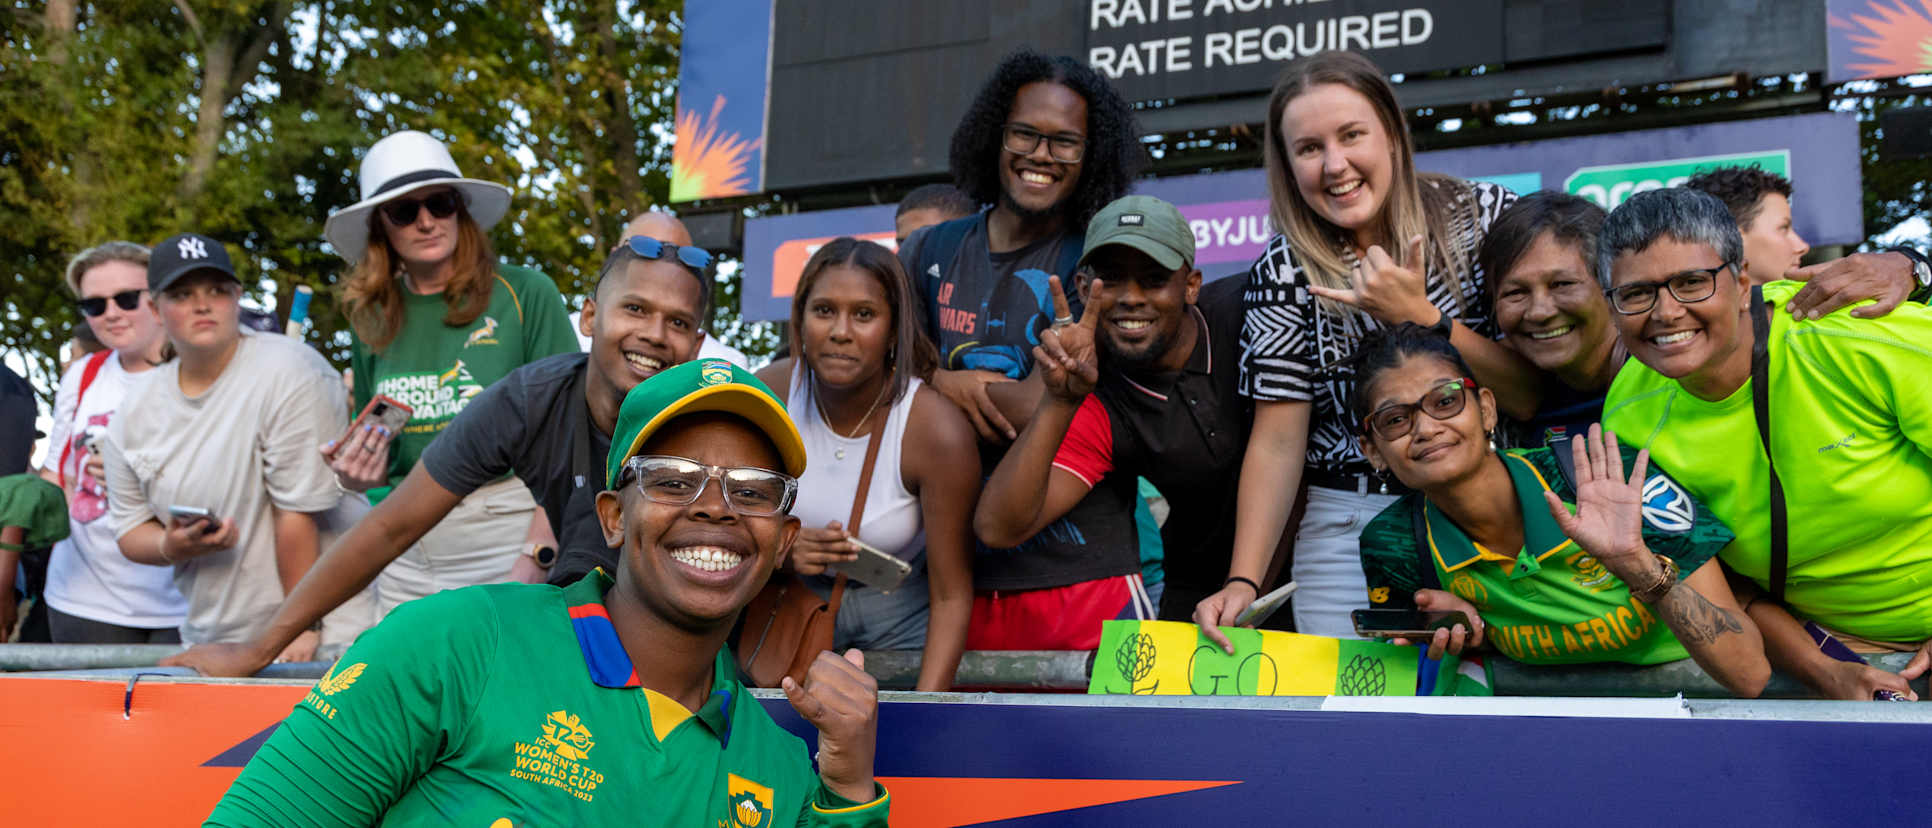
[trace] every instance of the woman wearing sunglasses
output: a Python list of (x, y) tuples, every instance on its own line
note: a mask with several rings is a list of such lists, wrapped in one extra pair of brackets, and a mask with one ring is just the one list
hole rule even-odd
[(1760, 693), (1770, 673), (1757, 627), (1739, 607), (1714, 556), (1734, 535), (1664, 472), (1649, 468), (1647, 453), (1623, 451), (1614, 435), (1592, 425), (1587, 434), (1546, 448), (1497, 450), (1491, 438), (1499, 419), (1493, 395), (1470, 379), (1470, 368), (1449, 341), (1416, 325), (1370, 332), (1352, 359), (1358, 380), (1350, 404), (1362, 452), (1376, 470), (1413, 489), (1370, 521), (1361, 534), (1362, 563), (1373, 608), (1463, 613), (1469, 623), (1438, 628), (1429, 644), (1432, 658), (1488, 643), (1515, 660), (1534, 665), (1612, 661), (1649, 665), (1689, 657), (1739, 697)]
[[(344, 439), (332, 440), (322, 448), (344, 489), (367, 492), (376, 502), (407, 474), (425, 448), (474, 396), (515, 368), (543, 357), (579, 350), (556, 285), (540, 271), (498, 262), (486, 233), (508, 210), (511, 192), (502, 185), (462, 177), (446, 147), (425, 133), (405, 130), (382, 139), (370, 149), (360, 169), (361, 201), (329, 216), (324, 237), (353, 267), (340, 289), (343, 310), (352, 328), (353, 405), (358, 413), (380, 394), (412, 409), (399, 434), (375, 423), (356, 424)], [(406, 601), (449, 588), (509, 580), (515, 564), (520, 580), (543, 580), (536, 562), (554, 542), (526, 487), (511, 477), (476, 490), (378, 577), (378, 597), (383, 613)]]
[(60, 381), (42, 476), (65, 490), (71, 533), (53, 548), (44, 591), (52, 640), (57, 643), (174, 643), (186, 612), (186, 600), (174, 585), (171, 568), (134, 563), (120, 553), (112, 522), (104, 519), (109, 507), (100, 443), (131, 387), (161, 360), (168, 339), (147, 289), (148, 247), (120, 240), (88, 248), (74, 257), (66, 272), (66, 284), (76, 297), (85, 324), (107, 349), (75, 361)]
[[(859, 541), (911, 564), (911, 572), (889, 592), (856, 580), (845, 588), (836, 622), (834, 648), (924, 650), (917, 690), (949, 690), (964, 647), (973, 604), (970, 519), (981, 485), (977, 441), (965, 415), (925, 382), (939, 365), (936, 347), (918, 330), (915, 292), (897, 257), (880, 245), (845, 237), (821, 247), (803, 268), (791, 314), (792, 355), (760, 371), (760, 378), (780, 394), (802, 437), (810, 460), (793, 512), (804, 524), (789, 560), (825, 594), (833, 589), (831, 571), (860, 557)], [(856, 538), (848, 526), (867, 461), (872, 463)]]

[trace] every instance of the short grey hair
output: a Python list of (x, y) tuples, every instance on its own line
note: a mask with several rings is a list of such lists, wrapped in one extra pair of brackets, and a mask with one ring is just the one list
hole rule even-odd
[(149, 265), (150, 251), (148, 247), (128, 241), (110, 241), (86, 249), (77, 254), (70, 260), (65, 273), (65, 282), (70, 291), (78, 299), (80, 295), (80, 281), (87, 271), (109, 262), (120, 261), (138, 265), (144, 269)]
[(1596, 258), (1596, 269), (1602, 288), (1612, 288), (1612, 265), (1617, 258), (1627, 252), (1639, 253), (1665, 235), (1677, 242), (1708, 245), (1727, 263), (1743, 263), (1743, 244), (1736, 220), (1722, 201), (1708, 193), (1682, 187), (1676, 187), (1637, 193), (1609, 214), (1599, 236)]

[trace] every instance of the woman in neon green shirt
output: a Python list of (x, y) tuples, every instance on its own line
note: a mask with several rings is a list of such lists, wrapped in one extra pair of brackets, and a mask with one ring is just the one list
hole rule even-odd
[(1358, 386), (1351, 403), (1364, 453), (1378, 469), (1414, 489), (1371, 521), (1361, 538), (1363, 564), (1374, 606), (1465, 612), (1475, 629), (1437, 630), (1430, 655), (1488, 642), (1518, 661), (1545, 664), (1615, 661), (1650, 664), (1690, 657), (1733, 693), (1750, 698), (1761, 691), (1770, 675), (1756, 628), (1732, 596), (1713, 554), (1731, 540), (1731, 533), (1662, 472), (1649, 473), (1646, 454), (1637, 453), (1628, 479), (1615, 436), (1592, 427), (1586, 448), (1572, 445), (1574, 471), (1566, 470), (1552, 449), (1496, 451), (1490, 437), (1499, 420), (1493, 396), (1470, 381), (1468, 365), (1446, 340), (1412, 324), (1370, 333), (1354, 357)]

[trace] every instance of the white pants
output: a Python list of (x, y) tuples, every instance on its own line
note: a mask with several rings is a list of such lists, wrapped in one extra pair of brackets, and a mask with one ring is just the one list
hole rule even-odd
[(1310, 486), (1307, 505), (1296, 536), (1291, 577), (1300, 585), (1291, 599), (1297, 631), (1305, 634), (1356, 639), (1350, 612), (1370, 606), (1360, 555), (1360, 533), (1369, 521), (1399, 498), (1391, 495), (1365, 494)]
[(384, 617), (403, 603), (445, 590), (480, 584), (501, 583), (510, 580), (511, 567), (524, 548), (529, 526), (537, 507), (524, 484), (514, 477), (484, 486), (469, 494), (442, 520), (380, 573), (376, 582), (378, 613)]

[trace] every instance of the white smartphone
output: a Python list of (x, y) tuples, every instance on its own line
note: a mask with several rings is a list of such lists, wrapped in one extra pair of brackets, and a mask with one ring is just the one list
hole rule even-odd
[(198, 521), (203, 521), (202, 533), (207, 534), (220, 529), (221, 521), (209, 510), (197, 507), (179, 506), (169, 506), (169, 515), (177, 522), (184, 523), (192, 523)]
[(1290, 581), (1270, 593), (1259, 597), (1237, 616), (1236, 626), (1250, 627), (1255, 626), (1265, 621), (1281, 607), (1296, 590), (1299, 586), (1296, 582)]
[(891, 592), (902, 584), (911, 571), (911, 564), (866, 543), (856, 537), (849, 539), (858, 549), (858, 557), (854, 560), (833, 565), (830, 569), (834, 573), (841, 573), (884, 592)]

